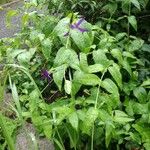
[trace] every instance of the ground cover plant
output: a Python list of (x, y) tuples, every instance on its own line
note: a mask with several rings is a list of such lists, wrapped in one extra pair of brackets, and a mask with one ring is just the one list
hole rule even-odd
[[(150, 149), (150, 67), (150, 59), (149, 30), (147, 26), (148, 22), (142, 19), (138, 20), (138, 16), (148, 17), (145, 13), (149, 12), (149, 0), (133, 0), (121, 1), (115, 0), (109, 1), (105, 0), (101, 2), (88, 0), (78, 1), (38, 1), (26, 2), (23, 8), (8, 12), (7, 18), (7, 25), (10, 26), (12, 16), (22, 13), (21, 31), (15, 37), (0, 39), (0, 60), (1, 64), (0, 69), (0, 98), (1, 102), (0, 113), (0, 149), (7, 149), (14, 150), (18, 128), (24, 127), (26, 122), (33, 124), (39, 137), (45, 137), (54, 143), (55, 149), (96, 150), (102, 149), (119, 150), (135, 150)], [(4, 104), (5, 93), (11, 93), (13, 99), (6, 108)], [(33, 142), (34, 149), (38, 149), (38, 144), (36, 141), (36, 136), (28, 132)], [(48, 5), (48, 10), (44, 7)]]

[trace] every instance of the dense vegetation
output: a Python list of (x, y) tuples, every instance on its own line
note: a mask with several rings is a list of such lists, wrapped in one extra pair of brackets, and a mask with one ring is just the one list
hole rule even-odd
[[(21, 21), (21, 31), (13, 37), (0, 40), (0, 102), (1, 102), (0, 113), (0, 149), (8, 148), (14, 150), (15, 141), (18, 128), (24, 126), (25, 122), (32, 123), (36, 129), (38, 135), (53, 141), (56, 149), (95, 150), (103, 149), (118, 150), (135, 150), (150, 149), (150, 56), (150, 27), (150, 0), (105, 0), (101, 1), (83, 0), (34, 0), (30, 2), (26, 2), (23, 8), (8, 12), (7, 18), (7, 25), (10, 26), (11, 17), (23, 13)], [(2, 105), (4, 100), (4, 93), (12, 93), (13, 101), (7, 109)]]

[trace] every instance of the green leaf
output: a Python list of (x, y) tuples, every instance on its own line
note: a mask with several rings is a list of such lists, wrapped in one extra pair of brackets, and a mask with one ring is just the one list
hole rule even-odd
[(87, 32), (81, 33), (83, 32), (81, 32), (76, 29), (72, 29), (70, 33), (71, 33), (71, 37), (75, 43), (81, 51), (81, 52), (88, 53), (89, 52), (91, 48), (90, 47), (92, 46), (93, 40), (93, 36), (91, 32), (91, 34)]
[(101, 49), (100, 49), (96, 51), (93, 51), (93, 58), (96, 64), (100, 64), (104, 66), (104, 67), (108, 67), (110, 64), (110, 62), (107, 58), (104, 51)]
[(70, 108), (67, 106), (63, 105), (62, 107), (55, 107), (51, 109), (53, 110), (51, 111), (56, 112), (57, 116), (56, 123), (56, 125), (62, 124), (64, 119), (68, 118), (69, 117), (71, 113), (73, 113), (74, 110)]
[(128, 16), (128, 20), (131, 25), (135, 30), (136, 32), (137, 30), (137, 21), (135, 16)]
[(65, 91), (67, 94), (71, 94), (72, 84), (72, 82), (68, 80), (65, 80), (65, 84), (64, 87)]
[(145, 149), (148, 150), (149, 150), (150, 146), (149, 148), (150, 144), (150, 128), (148, 127), (143, 124), (144, 125), (140, 124), (142, 125), (136, 124), (135, 125), (134, 123), (133, 128), (135, 128), (135, 130), (137, 130), (141, 136), (142, 137), (142, 141), (144, 144)]
[(134, 6), (140, 10), (141, 10), (139, 1), (137, 0), (131, 0), (131, 2)]
[(87, 58), (87, 54), (83, 53), (80, 53), (80, 68), (83, 72), (88, 73), (88, 65)]
[(70, 114), (69, 117), (69, 121), (72, 126), (75, 130), (78, 130), (78, 122), (79, 122), (77, 113), (75, 112), (74, 112)]
[(127, 70), (127, 71), (130, 75), (131, 76), (132, 76), (132, 72), (131, 67), (127, 60), (123, 60), (122, 65), (125, 70)]
[(136, 57), (129, 52), (125, 52), (127, 51), (123, 52), (123, 56), (126, 57), (136, 59)]
[(64, 36), (69, 30), (70, 18), (68, 17), (61, 19), (58, 23), (54, 30), (59, 37), (63, 45), (66, 45), (67, 41), (67, 37)]
[(113, 66), (109, 67), (108, 69), (110, 73), (120, 88), (121, 90), (122, 88), (122, 76), (120, 72), (120, 67), (115, 63), (114, 62)]
[(72, 95), (75, 96), (78, 91), (79, 91), (82, 85), (81, 83), (77, 83), (75, 79), (72, 81)]
[(64, 47), (63, 47), (59, 49), (56, 55), (56, 57), (54, 61), (54, 67), (55, 67), (65, 64), (71, 67), (72, 67), (72, 68), (77, 70), (79, 67), (79, 63), (78, 56), (75, 51), (71, 49), (67, 49)]
[(90, 73), (103, 72), (104, 70), (104, 69), (103, 65), (99, 64), (93, 64), (95, 65), (90, 65), (88, 68), (88, 72)]
[(6, 16), (6, 24), (9, 28), (11, 25), (11, 21), (12, 17), (18, 14), (18, 11), (16, 10), (12, 10), (8, 11), (8, 12)]
[(110, 142), (113, 135), (114, 127), (115, 129), (114, 125), (110, 122), (112, 121), (108, 121), (106, 124), (105, 131), (105, 142), (107, 149), (108, 147)]
[(134, 121), (134, 119), (130, 118), (127, 114), (122, 111), (118, 110), (113, 111), (115, 112), (114, 121), (122, 124), (126, 124), (128, 122)]
[(65, 75), (65, 71), (67, 68), (67, 66), (65, 65), (61, 65), (63, 66), (56, 67), (54, 72), (53, 73), (53, 77), (54, 81), (58, 87), (59, 89), (60, 90), (61, 90), (62, 84), (63, 79)]
[(116, 36), (116, 38), (118, 41), (122, 39), (127, 36), (127, 33), (123, 32), (122, 33), (118, 33)]
[(19, 54), (17, 58), (20, 64), (23, 65), (28, 66), (31, 59), (35, 53), (36, 52), (36, 48), (30, 48), (29, 51), (21, 52), (23, 53)]
[(149, 87), (150, 89), (150, 79), (148, 79), (144, 81), (141, 85), (141, 86), (145, 87)]
[(107, 91), (110, 93), (114, 94), (115, 93), (117, 95), (119, 95), (117, 86), (116, 85), (112, 80), (107, 78), (106, 80), (105, 78), (104, 82), (103, 80), (101, 86)]
[(99, 84), (100, 82), (100, 80), (98, 76), (93, 74), (87, 74), (80, 71), (76, 71), (74, 75), (74, 82), (75, 82), (85, 85), (89, 85), (94, 86)]
[(9, 63), (13, 63), (15, 57), (24, 52), (26, 52), (26, 50), (24, 49), (16, 49), (8, 48), (7, 51), (7, 55), (9, 62)]
[(30, 17), (28, 13), (25, 12), (23, 16), (22, 15), (21, 23), (22, 21), (22, 26), (25, 27), (29, 22), (29, 17)]
[(132, 41), (131, 42), (128, 49), (130, 49), (128, 50), (132, 52), (140, 49), (141, 49), (144, 43), (144, 40), (138, 38)]
[(111, 16), (116, 12), (117, 8), (117, 3), (115, 2), (111, 3), (113, 2), (107, 4), (101, 9), (109, 12)]
[(147, 101), (147, 94), (146, 90), (142, 87), (136, 87), (138, 88), (134, 89), (133, 93), (140, 103), (143, 103)]
[(81, 125), (81, 128), (82, 132), (88, 134), (88, 135), (92, 134), (90, 133), (96, 119), (97, 119), (98, 115), (98, 110), (92, 107), (90, 108), (89, 109), (86, 113), (86, 116), (83, 121)]
[(52, 45), (52, 41), (48, 38), (46, 40), (45, 38), (42, 42), (42, 52), (45, 58), (48, 60), (50, 57)]
[(52, 133), (52, 125), (50, 123), (46, 123), (50, 120), (47, 120), (47, 119), (43, 121), (42, 125), (44, 132), (45, 136), (49, 139), (51, 139)]
[(118, 49), (112, 49), (111, 52), (112, 56), (118, 60), (120, 64), (123, 62), (122, 53), (122, 51)]

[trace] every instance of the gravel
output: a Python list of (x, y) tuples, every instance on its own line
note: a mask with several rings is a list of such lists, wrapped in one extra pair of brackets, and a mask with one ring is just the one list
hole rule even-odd
[(10, 37), (14, 36), (15, 33), (19, 32), (20, 17), (18, 16), (13, 17), (11, 21), (12, 26), (10, 28), (6, 27), (6, 15), (9, 10), (15, 10), (23, 5), (23, 2), (21, 1), (16, 1), (6, 4), (0, 6), (3, 7), (3, 10), (0, 10), (0, 38)]

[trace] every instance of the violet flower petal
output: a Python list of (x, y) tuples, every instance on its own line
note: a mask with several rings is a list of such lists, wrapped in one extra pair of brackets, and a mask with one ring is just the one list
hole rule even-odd
[(81, 32), (83, 33), (84, 32), (88, 32), (88, 29), (83, 29), (85, 28), (78, 27), (77, 29)]
[(86, 19), (83, 18), (79, 19), (80, 20), (76, 23), (76, 27), (77, 27)]
[(43, 79), (47, 79), (49, 82), (51, 79), (49, 72), (46, 70), (41, 70), (41, 75)]

